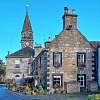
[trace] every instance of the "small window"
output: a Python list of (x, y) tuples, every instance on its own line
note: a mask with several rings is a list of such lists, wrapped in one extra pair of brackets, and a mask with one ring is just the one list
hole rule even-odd
[(77, 80), (80, 84), (81, 89), (82, 88), (85, 87), (86, 83), (86, 75), (84, 74), (78, 74), (77, 76)]
[(15, 64), (15, 68), (20, 68), (20, 64)]
[(53, 86), (54, 88), (58, 88), (62, 86), (62, 76), (60, 75), (53, 75)]
[(15, 64), (20, 64), (20, 60), (15, 60)]
[(80, 67), (85, 67), (86, 59), (86, 53), (77, 53), (77, 66)]
[(53, 52), (53, 66), (56, 67), (61, 67), (62, 65), (62, 52)]

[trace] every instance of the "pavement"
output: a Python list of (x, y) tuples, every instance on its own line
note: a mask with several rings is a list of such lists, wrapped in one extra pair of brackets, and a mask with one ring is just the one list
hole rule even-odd
[(36, 96), (38, 95), (33, 96), (23, 95), (25, 94), (13, 92), (6, 89), (0, 89), (0, 100), (88, 100), (87, 97), (87, 95), (78, 94), (80, 95), (73, 94), (69, 95), (70, 94), (66, 95), (59, 95), (61, 94), (55, 95), (45, 95), (39, 96), (41, 95)]
[(51, 95), (37, 96), (29, 96), (29, 100), (35, 100), (33, 99), (40, 100), (88, 100), (87, 97), (88, 96), (79, 95), (81, 96), (77, 95), (79, 96), (75, 95), (66, 95), (68, 96), (64, 95), (59, 95), (61, 94), (57, 95)]
[(88, 100), (87, 97), (87, 95), (77, 94), (79, 95), (73, 94), (63, 95), (59, 94), (55, 95), (40, 95), (30, 96), (17, 93), (16, 95), (20, 96), (23, 100)]

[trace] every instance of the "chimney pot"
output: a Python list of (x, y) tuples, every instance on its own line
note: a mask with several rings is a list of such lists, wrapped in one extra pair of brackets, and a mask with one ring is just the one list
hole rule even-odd
[(68, 13), (68, 7), (64, 7), (64, 12), (67, 13)]
[(8, 57), (10, 55), (10, 51), (8, 51)]

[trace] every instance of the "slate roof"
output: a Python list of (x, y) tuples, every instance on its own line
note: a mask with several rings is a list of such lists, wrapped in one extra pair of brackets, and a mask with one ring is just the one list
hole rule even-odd
[(6, 56), (6, 58), (25, 58), (34, 57), (34, 49), (29, 47), (27, 47), (22, 49), (21, 49), (13, 53)]
[(90, 41), (90, 42), (94, 48), (98, 48), (96, 47), (100, 46), (100, 41)]

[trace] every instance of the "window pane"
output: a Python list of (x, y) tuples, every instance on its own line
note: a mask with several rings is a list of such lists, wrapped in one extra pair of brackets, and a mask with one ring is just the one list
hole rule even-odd
[(59, 76), (53, 76), (53, 87), (60, 87), (61, 85), (62, 80), (61, 75), (57, 75)]
[(81, 77), (80, 80), (83, 80), (83, 77)]
[(83, 81), (82, 82), (81, 80), (80, 85), (83, 86)]
[(56, 52), (58, 53), (54, 52), (53, 55), (53, 64), (55, 67), (59, 67), (62, 66), (62, 53), (60, 52)]
[(80, 87), (85, 87), (85, 80), (86, 82), (85, 78), (85, 74), (78, 74), (77, 79), (77, 80), (80, 84)]
[(15, 64), (15, 68), (20, 68), (20, 64)]
[(86, 57), (85, 58), (86, 54), (84, 53), (77, 53), (77, 66), (82, 67), (86, 66), (85, 65)]

